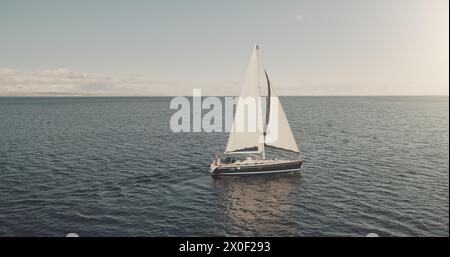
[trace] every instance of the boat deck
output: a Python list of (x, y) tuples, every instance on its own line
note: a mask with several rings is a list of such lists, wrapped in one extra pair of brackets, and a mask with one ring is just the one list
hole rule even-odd
[(245, 160), (241, 161), (239, 160), (232, 163), (222, 163), (216, 166), (223, 167), (229, 167), (248, 166), (257, 166), (268, 165), (280, 164), (296, 162), (300, 161), (298, 160)]

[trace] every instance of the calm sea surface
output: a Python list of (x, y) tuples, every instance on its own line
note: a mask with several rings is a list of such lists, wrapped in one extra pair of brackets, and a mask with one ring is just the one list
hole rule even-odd
[(173, 133), (169, 127), (170, 116), (176, 111), (168, 109), (171, 98), (0, 98), (0, 236), (63, 236), (71, 232), (84, 236), (201, 236), (206, 235), (257, 236), (363, 236), (372, 232), (384, 236), (449, 236), (449, 97), (288, 97), (281, 99), (295, 136), (305, 157), (303, 172), (278, 176), (213, 179), (209, 177), (209, 165), (216, 154), (224, 150), (228, 135), (224, 133)]

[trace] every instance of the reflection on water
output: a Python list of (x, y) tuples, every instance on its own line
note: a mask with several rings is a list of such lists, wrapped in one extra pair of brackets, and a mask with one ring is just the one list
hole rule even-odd
[(291, 173), (289, 174), (283, 174), (266, 176), (224, 177), (215, 179), (213, 183), (215, 188), (221, 193), (225, 214), (225, 219), (227, 234), (232, 236), (235, 235), (248, 236), (293, 235), (298, 234), (298, 227), (292, 219), (288, 219), (289, 213), (294, 205), (298, 202), (298, 195), (302, 181), (301, 173)]

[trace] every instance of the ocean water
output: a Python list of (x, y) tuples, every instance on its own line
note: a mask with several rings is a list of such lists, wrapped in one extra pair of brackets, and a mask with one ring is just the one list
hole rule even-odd
[(304, 169), (299, 173), (271, 176), (212, 179), (208, 174), (211, 161), (216, 154), (224, 150), (228, 135), (224, 133), (173, 133), (169, 127), (169, 119), (175, 111), (169, 109), (170, 98), (0, 98), (0, 236), (63, 236), (72, 232), (84, 236), (209, 236), (219, 235), (234, 236), (364, 236), (369, 233), (376, 233), (381, 236), (449, 236), (449, 97), (286, 97), (281, 100), (296, 138), (305, 157)]

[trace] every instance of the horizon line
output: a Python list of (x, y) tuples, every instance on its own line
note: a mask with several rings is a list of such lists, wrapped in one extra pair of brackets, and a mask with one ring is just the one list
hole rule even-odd
[[(60, 95), (0, 95), (0, 98), (17, 98), (21, 97), (26, 98), (42, 98), (46, 97), (49, 98), (53, 97), (79, 98), (83, 97), (87, 98), (92, 97), (102, 97), (106, 98), (111, 97), (109, 98), (120, 97), (127, 97), (131, 98), (136, 97), (136, 98), (141, 97), (194, 97), (191, 95), (141, 95), (143, 96), (135, 95), (65, 95)], [(406, 97), (413, 97), (417, 96), (424, 97), (440, 96), (442, 97), (449, 96), (449, 94), (388, 94), (384, 95), (380, 94), (368, 95), (360, 94), (362, 95), (281, 95), (278, 97), (397, 97), (401, 96)], [(218, 97), (240, 97), (237, 95), (201, 95), (201, 97), (209, 97), (213, 96)]]

